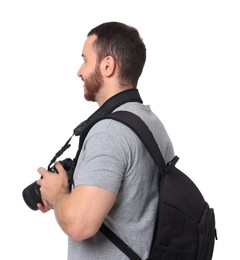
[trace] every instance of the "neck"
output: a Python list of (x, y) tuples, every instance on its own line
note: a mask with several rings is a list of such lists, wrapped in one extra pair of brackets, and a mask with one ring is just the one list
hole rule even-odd
[(102, 106), (107, 100), (116, 95), (117, 95), (117, 94), (129, 89), (134, 89), (131, 87), (126, 86), (122, 86), (120, 87), (110, 88), (104, 91), (104, 89), (101, 89), (97, 96), (96, 97), (96, 102), (100, 105), (98, 106)]

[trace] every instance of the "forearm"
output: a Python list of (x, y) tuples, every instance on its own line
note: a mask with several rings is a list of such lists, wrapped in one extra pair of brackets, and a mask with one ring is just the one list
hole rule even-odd
[(88, 215), (88, 210), (85, 209), (89, 207), (80, 200), (76, 200), (75, 194), (65, 191), (61, 191), (56, 195), (53, 206), (54, 211), (56, 219), (59, 225), (64, 232), (70, 237), (74, 240), (79, 241), (84, 240), (92, 236), (97, 232), (99, 227), (95, 227), (91, 221)]
[(70, 202), (70, 192), (64, 191), (59, 191), (54, 200), (53, 207), (55, 217), (59, 225), (66, 234), (69, 235), (69, 227), (71, 224), (71, 219), (69, 215), (70, 205), (69, 200)]
[(59, 191), (56, 196), (53, 203), (53, 207), (57, 221), (60, 226), (66, 234), (74, 240), (79, 241), (84, 240), (96, 234), (100, 227), (103, 221), (114, 203), (116, 198), (116, 194), (110, 192), (103, 189), (91, 186), (77, 186), (70, 194), (67, 189)]

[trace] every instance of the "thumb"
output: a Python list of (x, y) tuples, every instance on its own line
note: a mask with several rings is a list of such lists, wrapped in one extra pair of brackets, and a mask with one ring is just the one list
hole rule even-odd
[(37, 171), (38, 171), (41, 176), (43, 176), (47, 171), (45, 168), (41, 167), (39, 167)]

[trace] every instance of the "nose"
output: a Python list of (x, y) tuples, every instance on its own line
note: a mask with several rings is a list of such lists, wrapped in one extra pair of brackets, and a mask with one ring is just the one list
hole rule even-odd
[(82, 72), (81, 67), (80, 67), (77, 73), (77, 76), (81, 78), (82, 81), (84, 81), (82, 74)]
[(81, 69), (82, 66), (81, 66), (78, 71), (77, 74), (77, 76), (82, 78), (82, 74)]

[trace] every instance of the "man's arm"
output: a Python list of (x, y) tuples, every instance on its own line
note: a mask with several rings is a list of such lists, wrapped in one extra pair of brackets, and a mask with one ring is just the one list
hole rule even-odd
[(59, 193), (55, 199), (55, 201), (53, 205), (56, 218), (58, 223), (65, 233), (73, 239), (78, 241), (86, 239), (96, 234), (114, 203), (117, 195), (113, 193), (104, 189), (91, 186), (78, 186), (69, 194)]
[[(39, 169), (39, 173), (44, 177), (37, 182), (41, 186), (40, 190), (43, 198), (47, 205), (52, 205), (58, 223), (64, 232), (74, 240), (80, 241), (88, 238), (96, 234), (105, 218), (112, 207), (116, 199), (116, 194), (114, 193), (98, 187), (80, 185), (75, 187), (71, 193), (68, 190), (66, 173), (61, 164), (57, 163), (56, 166), (58, 174), (52, 174), (42, 168)], [(44, 212), (43, 208), (40, 209)]]

